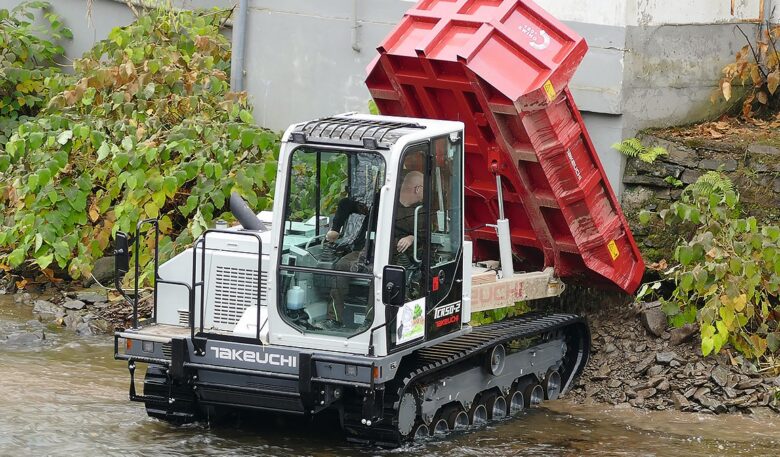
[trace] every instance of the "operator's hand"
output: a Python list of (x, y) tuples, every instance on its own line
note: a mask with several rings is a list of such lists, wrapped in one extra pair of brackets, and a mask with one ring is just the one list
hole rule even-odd
[(325, 237), (328, 242), (332, 242), (336, 241), (339, 238), (340, 234), (339, 232), (332, 230), (331, 230), (327, 232)]
[(414, 236), (412, 235), (407, 235), (409, 236), (404, 237), (399, 240), (397, 244), (397, 248), (398, 252), (402, 253), (406, 251), (407, 249), (413, 245), (414, 240)]

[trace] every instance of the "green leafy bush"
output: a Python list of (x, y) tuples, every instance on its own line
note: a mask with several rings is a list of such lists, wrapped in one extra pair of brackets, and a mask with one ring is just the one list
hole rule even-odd
[(476, 312), (472, 313), (470, 324), (477, 326), (498, 322), (530, 312), (531, 310), (530, 306), (525, 302), (518, 302), (513, 306), (486, 311)]
[[(60, 81), (57, 77), (60, 73), (54, 60), (63, 54), (63, 48), (57, 43), (65, 38), (72, 38), (72, 33), (53, 12), (47, 11), (50, 6), (48, 2), (37, 1), (23, 3), (11, 10), (0, 8), (0, 148), (19, 124), (30, 117), (34, 117), (47, 102), (51, 92), (58, 90)], [(38, 26), (34, 24), (36, 11), (41, 11), (47, 26)]]
[[(19, 126), (0, 157), (0, 211), (5, 215), (5, 227), (0, 228), (0, 250), (7, 250), (1, 260), (16, 268), (30, 257), (42, 270), (55, 263), (75, 278), (88, 273), (118, 230), (134, 232), (137, 220), (160, 217), (162, 260), (184, 247), (227, 210), (226, 201), (232, 191), (240, 192), (254, 209), (263, 210), (269, 203), (270, 184), (275, 174), (279, 140), (278, 134), (255, 127), (245, 95), (229, 92), (230, 44), (218, 29), (229, 13), (223, 11), (177, 12), (157, 8), (127, 27), (114, 29), (107, 38), (74, 63), (76, 82), (52, 98), (44, 114)], [(143, 264), (151, 258), (152, 236), (147, 235), (139, 258)]]
[[(700, 324), (703, 354), (717, 353), (728, 343), (750, 359), (758, 359), (780, 351), (780, 227), (768, 225), (760, 225), (754, 217), (743, 218), (739, 205), (739, 195), (730, 181), (718, 172), (709, 172), (684, 190), (680, 200), (672, 204), (670, 208), (659, 213), (666, 225), (674, 227), (687, 224), (697, 228), (691, 240), (682, 240), (676, 248), (675, 259), (678, 264), (665, 273), (674, 281), (675, 287), (669, 298), (663, 301), (663, 309), (676, 327), (695, 322)], [(646, 212), (639, 216), (646, 223), (653, 215)], [(651, 290), (660, 288), (654, 285)]]

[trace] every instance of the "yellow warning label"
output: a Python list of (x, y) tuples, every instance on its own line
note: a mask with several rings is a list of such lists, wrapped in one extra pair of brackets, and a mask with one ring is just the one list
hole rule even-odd
[(557, 95), (557, 94), (553, 85), (550, 80), (547, 80), (543, 87), (547, 96), (548, 100), (550, 102), (556, 99)]
[(615, 241), (613, 240), (609, 242), (607, 246), (613, 261), (617, 259), (619, 255), (620, 254), (617, 246)]

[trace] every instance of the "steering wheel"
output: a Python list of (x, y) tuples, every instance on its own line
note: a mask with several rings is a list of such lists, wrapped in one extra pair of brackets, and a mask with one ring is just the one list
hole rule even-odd
[(305, 246), (305, 250), (308, 251), (311, 245), (316, 239), (321, 238), (323, 238), (327, 235), (323, 234), (319, 234), (321, 235), (316, 235), (311, 237), (307, 242)]

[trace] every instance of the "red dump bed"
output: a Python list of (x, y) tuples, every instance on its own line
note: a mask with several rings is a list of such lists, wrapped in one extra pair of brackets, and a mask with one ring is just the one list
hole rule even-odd
[(631, 294), (641, 282), (644, 266), (641, 256), (570, 93), (568, 83), (588, 49), (584, 40), (529, 0), (422, 0), (409, 12), (379, 48), (379, 55), (369, 67), (367, 85), (382, 114), (461, 121), (466, 124), (466, 228), (476, 228), (468, 233), (474, 243), (475, 260), (499, 258), (496, 232), (483, 224), (494, 224), (499, 217), (495, 173), (502, 176), (505, 215), (509, 219), (517, 270), (533, 270), (552, 265), (560, 277), (615, 284)]

